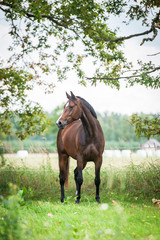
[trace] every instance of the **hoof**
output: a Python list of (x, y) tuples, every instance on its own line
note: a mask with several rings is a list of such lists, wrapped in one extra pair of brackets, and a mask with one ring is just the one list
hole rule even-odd
[(98, 198), (97, 196), (96, 201), (97, 203), (101, 203), (99, 196)]
[(61, 199), (61, 203), (64, 204), (64, 199)]
[(79, 204), (80, 203), (80, 199), (76, 199), (75, 202), (75, 204)]

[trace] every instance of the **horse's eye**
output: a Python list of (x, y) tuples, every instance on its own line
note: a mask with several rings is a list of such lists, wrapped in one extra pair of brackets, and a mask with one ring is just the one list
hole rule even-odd
[(72, 110), (73, 108), (73, 106), (69, 106), (69, 109)]

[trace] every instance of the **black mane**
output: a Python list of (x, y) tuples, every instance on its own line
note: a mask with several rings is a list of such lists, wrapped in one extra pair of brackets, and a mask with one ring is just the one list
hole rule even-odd
[(94, 118), (95, 117), (97, 120), (97, 115), (93, 107), (84, 99), (82, 97), (76, 96), (78, 98), (82, 101), (83, 101), (83, 102), (90, 111)]

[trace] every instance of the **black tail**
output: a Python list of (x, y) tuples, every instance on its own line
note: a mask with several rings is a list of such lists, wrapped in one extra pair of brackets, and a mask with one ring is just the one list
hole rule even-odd
[(69, 187), (68, 186), (69, 172), (70, 159), (68, 158), (66, 166), (66, 176), (65, 183), (65, 187)]

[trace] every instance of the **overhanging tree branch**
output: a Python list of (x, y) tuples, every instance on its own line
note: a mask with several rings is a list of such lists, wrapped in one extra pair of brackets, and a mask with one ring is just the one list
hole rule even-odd
[(160, 54), (160, 52), (157, 53), (148, 55), (146, 56), (155, 56)]
[[(142, 74), (136, 74), (138, 75), (123, 76), (118, 77), (114, 78), (110, 77), (90, 77), (92, 78), (87, 77), (88, 80), (111, 80), (116, 81), (122, 79), (137, 78), (142, 76)], [(160, 66), (158, 67), (157, 67), (150, 71), (146, 71), (145, 74), (149, 74), (157, 71), (160, 70)]]
[(150, 29), (140, 33), (133, 34), (126, 36), (121, 37), (113, 39), (109, 39), (105, 38), (101, 39), (102, 38), (97, 38), (97, 40), (102, 41), (102, 40), (108, 42), (119, 42), (130, 39), (135, 37), (139, 37), (142, 36), (147, 35), (153, 32), (153, 34), (152, 38), (144, 38), (141, 43), (140, 45), (144, 45), (142, 44), (146, 41), (153, 41), (156, 37), (158, 33), (157, 27), (159, 30), (160, 28), (160, 22), (159, 24), (160, 18), (160, 11), (159, 11), (154, 19), (153, 19)]
[[(130, 39), (135, 37), (144, 36), (142, 35), (147, 35), (152, 32), (153, 32), (152, 26), (149, 30), (139, 33), (135, 34), (132, 34), (127, 36), (121, 37), (114, 39), (103, 39), (104, 40), (104, 41), (109, 42), (118, 42)], [(101, 39), (98, 40), (102, 40), (102, 39)]]
[(144, 38), (142, 41), (140, 45), (144, 45), (142, 44), (146, 41), (150, 41), (148, 40), (152, 41), (154, 40), (158, 33), (157, 26), (153, 25), (150, 29), (140, 33), (132, 34), (127, 36), (121, 37), (115, 39), (111, 39), (103, 38), (105, 39), (99, 38), (96, 39), (99, 41), (103, 41), (101, 40), (108, 42), (117, 42), (115, 43), (130, 39), (136, 37), (138, 37), (142, 36), (147, 35), (153, 32), (153, 37), (151, 38)]
[[(42, 13), (41, 18), (45, 18), (53, 22), (57, 25), (61, 26), (62, 27), (66, 27), (66, 25), (64, 24), (66, 24), (63, 20), (63, 24), (59, 22), (56, 20), (55, 19), (52, 15), (47, 15), (43, 14)], [(23, 13), (25, 13), (26, 17), (31, 18), (35, 18), (35, 15), (31, 13), (27, 12), (23, 9)], [(11, 13), (10, 9), (6, 8), (8, 9), (5, 9), (0, 6), (0, 8), (3, 12), (10, 13)], [(10, 7), (8, 4), (7, 7)], [(1, 5), (1, 1), (0, 3)]]

